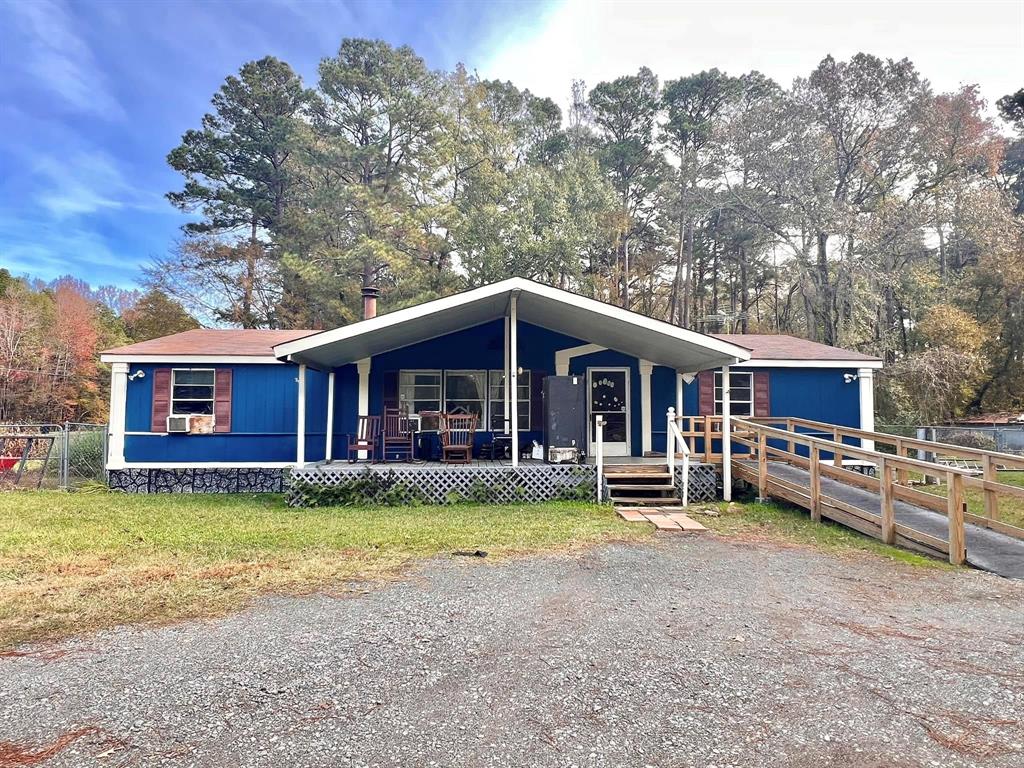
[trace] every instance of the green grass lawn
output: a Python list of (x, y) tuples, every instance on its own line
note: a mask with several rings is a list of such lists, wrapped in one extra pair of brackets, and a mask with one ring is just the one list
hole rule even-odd
[[(997, 520), (1017, 527), (1024, 528), (1024, 499), (1016, 498), (1002, 493), (999, 497)], [(969, 512), (976, 515), (984, 516), (984, 492), (976, 488), (965, 488), (965, 495)], [(1024, 488), (1024, 471), (999, 471), (998, 476), (998, 481), (1005, 484)], [(944, 484), (939, 485), (922, 485), (916, 486), (920, 490), (944, 497), (948, 496), (948, 487)]]
[(623, 523), (610, 508), (580, 503), (554, 503), (546, 505), (290, 509), (275, 495), (133, 495), (102, 493), (41, 492), (0, 493), (0, 648), (33, 639), (52, 638), (120, 624), (222, 614), (260, 593), (302, 591), (393, 574), (411, 560), (461, 550), (486, 550), (491, 557), (554, 550), (609, 539), (637, 539), (651, 535), (649, 527)]
[[(137, 495), (41, 491), (0, 493), (0, 650), (29, 640), (52, 639), (127, 623), (144, 623), (223, 614), (244, 604), (255, 595), (279, 592), (292, 593), (340, 587), (352, 581), (392, 576), (410, 561), (460, 550), (486, 550), (492, 558), (534, 552), (555, 551), (607, 540), (641, 540), (651, 536), (654, 526), (624, 523), (610, 508), (581, 503), (504, 506), (471, 505), (403, 507), (290, 509), (276, 495)], [(812, 523), (806, 513), (780, 504), (718, 504), (719, 517), (697, 516), (706, 526), (725, 537), (771, 541), (807, 546), (834, 553), (868, 553), (918, 565), (941, 565), (936, 561), (887, 546), (838, 525)]]
[(748, 502), (741, 504), (694, 505), (696, 509), (712, 506), (721, 513), (716, 517), (693, 514), (695, 518), (711, 530), (723, 536), (749, 540), (762, 540), (779, 541), (810, 547), (834, 554), (864, 554), (873, 555), (915, 566), (945, 568), (951, 567), (947, 562), (885, 544), (880, 541), (838, 524), (826, 520), (821, 523), (814, 523), (806, 510), (785, 504)]

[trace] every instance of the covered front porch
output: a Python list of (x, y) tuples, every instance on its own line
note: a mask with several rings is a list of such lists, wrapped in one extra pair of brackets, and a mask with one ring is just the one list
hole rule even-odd
[[(466, 470), (480, 474), (473, 482), (497, 483), (488, 472), (523, 469), (526, 473), (552, 468), (555, 475), (581, 476), (599, 462), (665, 461), (670, 444), (683, 453), (670, 413), (683, 413), (685, 384), (703, 370), (720, 369), (722, 419), (729, 420), (729, 366), (750, 357), (741, 347), (555, 288), (516, 278), (280, 345), (273, 350), (278, 358), (298, 365), (298, 395), (295, 476), (321, 480), (369, 471), (416, 473), (417, 482), (427, 483), (428, 473), (443, 468), (444, 414), (470, 414), (475, 421)], [(357, 438), (366, 438), (367, 418), (379, 423), (397, 409), (412, 416), (415, 426), (412, 451), (391, 454), (378, 439), (364, 449), (349, 450)], [(552, 448), (570, 449), (578, 464), (547, 464)]]

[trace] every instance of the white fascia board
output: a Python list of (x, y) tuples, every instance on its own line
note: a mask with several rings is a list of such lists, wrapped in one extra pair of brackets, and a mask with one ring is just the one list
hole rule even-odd
[(153, 363), (157, 364), (166, 363), (185, 363), (222, 364), (282, 364), (282, 361), (271, 355), (206, 355), (202, 354), (188, 355), (143, 355), (105, 354), (99, 358), (105, 363), (129, 363), (142, 364)]
[(511, 278), (503, 281), (391, 312), (334, 329), (318, 333), (274, 346), (274, 354), (279, 358), (300, 354), (305, 351), (372, 332), (457, 307), (462, 304), (494, 296), (514, 289), (519, 278)]
[(703, 347), (743, 362), (750, 358), (750, 350), (701, 333), (683, 328), (593, 299), (522, 278), (510, 278), (495, 283), (396, 311), (274, 346), (274, 354), (279, 358), (286, 358), (320, 346), (340, 341), (451, 309), (463, 304), (515, 291), (531, 294), (606, 316), (688, 343)]
[(733, 357), (740, 361), (748, 360), (752, 354), (750, 350), (705, 334), (690, 330), (635, 312), (617, 307), (603, 302), (549, 286), (520, 278), (513, 278), (508, 282), (519, 281), (521, 290), (597, 313), (609, 316), (645, 329), (713, 350), (729, 357)]
[(741, 368), (804, 368), (827, 369), (855, 369), (860, 368), (879, 369), (883, 368), (883, 362), (879, 360), (804, 360), (782, 359), (752, 359), (735, 364)]

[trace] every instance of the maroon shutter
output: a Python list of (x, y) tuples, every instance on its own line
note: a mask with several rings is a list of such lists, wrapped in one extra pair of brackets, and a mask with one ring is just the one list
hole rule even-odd
[(215, 432), (219, 433), (231, 431), (232, 398), (232, 369), (218, 369), (215, 374), (214, 414)]
[(155, 433), (167, 433), (167, 428), (166, 420), (170, 412), (171, 380), (171, 368), (160, 368), (153, 371), (152, 410), (151, 431)]
[(546, 372), (541, 370), (531, 370), (530, 395), (530, 428), (534, 431), (541, 431), (545, 429), (544, 420), (543, 387), (543, 381), (546, 376)]
[(715, 411), (715, 371), (707, 370), (699, 373), (697, 378), (698, 390), (698, 415), (714, 415)]
[[(399, 371), (385, 371), (382, 376), (382, 402), (384, 408), (398, 408), (400, 404), (399, 401)], [(412, 410), (412, 402), (408, 405)]]
[(771, 415), (770, 400), (770, 380), (768, 371), (753, 372), (752, 378), (753, 390), (753, 408), (755, 417), (768, 417)]

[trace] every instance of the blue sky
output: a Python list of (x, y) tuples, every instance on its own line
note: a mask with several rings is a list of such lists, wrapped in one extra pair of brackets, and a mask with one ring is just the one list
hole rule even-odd
[(96, 284), (132, 285), (139, 277), (138, 266), (171, 247), (185, 218), (166, 201), (163, 193), (179, 187), (181, 178), (166, 165), (165, 158), (185, 130), (196, 127), (221, 81), (246, 61), (270, 54), (285, 59), (312, 85), (320, 58), (332, 55), (343, 37), (372, 37), (412, 46), (435, 68), (452, 68), (460, 59), (479, 59), (497, 29), (506, 34), (520, 21), (527, 25), (544, 14), (543, 6), (409, 2), (348, 3), (277, 0), (270, 2), (64, 2), (60, 0), (0, 0), (0, 127), (0, 266), (46, 280), (68, 272)]
[(881, 56), (910, 57), (938, 91), (978, 82), (989, 101), (1024, 86), (1024, 3), (1013, 0), (974, 2), (826, 2), (702, 2), (600, 2), (589, 0), (545, 0), (541, 2), (332, 2), (311, 0), (70, 2), (66, 0), (0, 0), (0, 203), (0, 267), (46, 280), (68, 272), (96, 284), (135, 285), (141, 266), (170, 248), (184, 219), (163, 197), (182, 183), (164, 160), (185, 130), (196, 127), (221, 81), (245, 62), (271, 53), (289, 62), (312, 86), (319, 60), (334, 53), (342, 37), (372, 37), (413, 46), (433, 68), (451, 68), (460, 60), (485, 76), (506, 78), (565, 105), (573, 77), (592, 84), (647, 65), (665, 79), (715, 66), (735, 74), (756, 68), (784, 83), (809, 72), (827, 52), (845, 58), (862, 49)]

